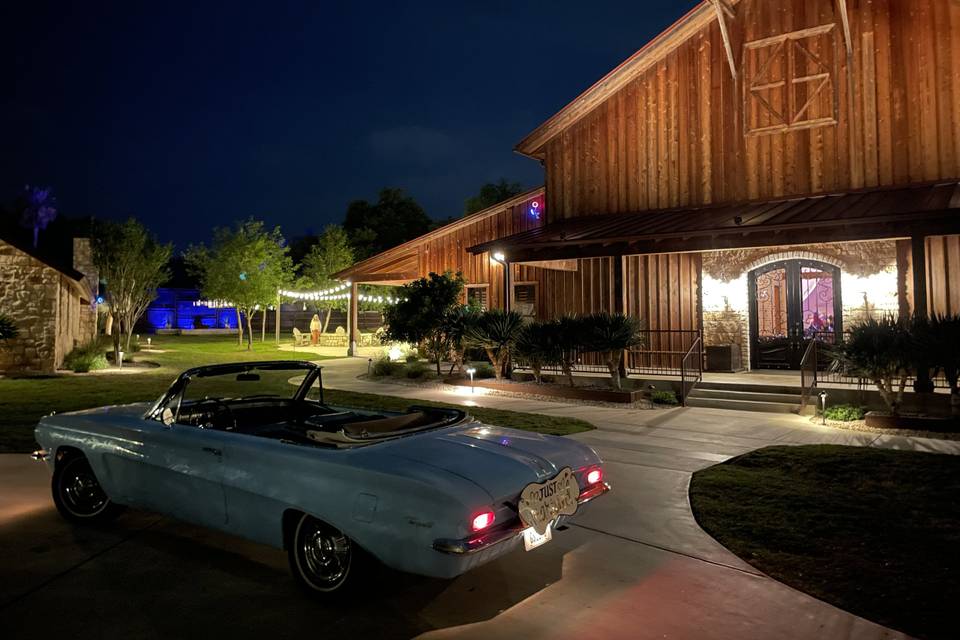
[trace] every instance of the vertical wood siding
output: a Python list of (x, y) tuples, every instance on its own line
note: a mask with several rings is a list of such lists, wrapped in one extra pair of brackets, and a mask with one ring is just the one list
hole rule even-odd
[(960, 314), (960, 235), (950, 235), (928, 237), (926, 242), (927, 264), (927, 293), (928, 311), (932, 314)]
[[(549, 220), (587, 215), (802, 195), (883, 185), (898, 185), (960, 177), (960, 3), (949, 0), (848, 0), (854, 56), (846, 57), (842, 24), (835, 0), (741, 0), (729, 25), (740, 81), (735, 83), (728, 69), (722, 38), (716, 21), (685, 42), (544, 146)], [(830, 89), (814, 102), (806, 116), (827, 116), (836, 97), (836, 124), (745, 136), (748, 123), (770, 123), (758, 100), (745, 100), (744, 79), (762, 67), (764, 50), (745, 48), (746, 43), (829, 24), (836, 26), (827, 34), (805, 41), (805, 46), (835, 72)]]

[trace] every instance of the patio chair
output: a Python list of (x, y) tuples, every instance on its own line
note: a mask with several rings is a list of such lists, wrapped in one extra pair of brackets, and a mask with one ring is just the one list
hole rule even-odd
[(294, 326), (293, 331), (294, 346), (308, 346), (310, 343), (310, 335), (303, 333), (298, 329)]

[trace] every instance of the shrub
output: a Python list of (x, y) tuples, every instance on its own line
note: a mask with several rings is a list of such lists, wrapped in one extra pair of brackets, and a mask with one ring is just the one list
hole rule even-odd
[(954, 415), (960, 414), (960, 314), (950, 315), (935, 314), (928, 320), (915, 320), (912, 328), (917, 341), (918, 353), (924, 362), (917, 363), (930, 368), (932, 376), (942, 370), (950, 389), (952, 411)]
[(831, 420), (847, 422), (851, 421), (862, 420), (865, 416), (866, 411), (862, 407), (846, 404), (842, 404), (828, 407), (824, 413), (826, 418)]
[(405, 356), (405, 362), (409, 364), (415, 363), (419, 362), (420, 358), (416, 351), (412, 351)]
[(428, 376), (429, 373), (428, 368), (421, 363), (417, 362), (409, 365), (405, 369), (405, 374), (408, 379), (422, 379)]
[(653, 390), (650, 395), (650, 399), (654, 404), (671, 405), (675, 405), (680, 404), (674, 391), (662, 390)]
[(493, 309), (483, 313), (466, 327), (465, 336), (467, 340), (484, 348), (490, 361), (494, 366), (495, 375), (498, 380), (503, 376), (507, 361), (521, 330), (523, 326), (523, 317), (515, 311), (506, 311), (499, 309)]
[(487, 379), (495, 377), (495, 371), (492, 365), (484, 362), (473, 365), (475, 370), (474, 377), (476, 379)]
[(908, 330), (893, 317), (888, 315), (880, 319), (869, 319), (851, 329), (848, 339), (833, 349), (834, 360), (830, 367), (835, 370), (842, 370), (847, 374), (869, 379), (875, 384), (892, 415), (898, 415), (911, 366), (916, 354), (915, 341)]
[(377, 360), (373, 363), (371, 374), (375, 377), (384, 377), (391, 376), (398, 372), (402, 368), (402, 364), (390, 361), (389, 358), (384, 357)]
[(19, 334), (19, 330), (10, 316), (0, 313), (0, 341), (16, 338)]
[(78, 373), (88, 373), (86, 372), (105, 369), (109, 367), (105, 352), (99, 340), (94, 339), (86, 344), (76, 347), (68, 353), (64, 360), (64, 367)]
[(539, 385), (542, 381), (541, 371), (543, 367), (556, 365), (561, 363), (563, 355), (555, 323), (538, 321), (530, 323), (522, 327), (517, 338), (514, 350), (517, 358), (522, 360), (532, 369), (535, 379)]
[(584, 329), (583, 340), (585, 350), (598, 352), (603, 354), (615, 389), (621, 390), (620, 369), (621, 361), (625, 350), (643, 344), (645, 336), (642, 332), (643, 322), (638, 318), (620, 313), (599, 312), (584, 316), (582, 320)]

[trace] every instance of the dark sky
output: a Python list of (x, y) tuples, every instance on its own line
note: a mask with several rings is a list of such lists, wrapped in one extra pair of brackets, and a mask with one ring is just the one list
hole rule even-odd
[(504, 177), (530, 188), (543, 183), (539, 163), (513, 153), (515, 143), (692, 6), (692, 0), (435, 3), (319, 2), (50, 2), (31, 0), (5, 3), (0, 10), (0, 127), (0, 203), (10, 203), (24, 183), (53, 185), (63, 214), (119, 218), (132, 214), (146, 222), (162, 239), (184, 244), (208, 239), (210, 227), (251, 215), (281, 226), (290, 237), (341, 220), (349, 200), (374, 197), (381, 186), (405, 187), (436, 219), (462, 213), (463, 201), (484, 183)]

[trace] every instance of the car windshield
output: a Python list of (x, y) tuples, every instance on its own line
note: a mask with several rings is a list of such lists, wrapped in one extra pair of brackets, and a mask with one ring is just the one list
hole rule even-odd
[(294, 399), (309, 370), (303, 367), (292, 366), (283, 368), (275, 366), (261, 367), (253, 366), (240, 369), (213, 370), (208, 372), (201, 372), (191, 377), (183, 393), (183, 402), (188, 403), (201, 400), (214, 398), (224, 400), (251, 399), (255, 398)]

